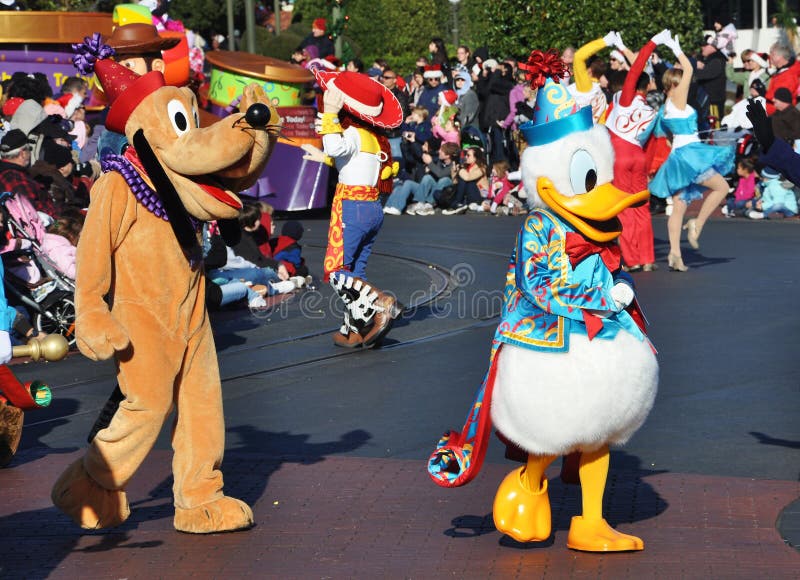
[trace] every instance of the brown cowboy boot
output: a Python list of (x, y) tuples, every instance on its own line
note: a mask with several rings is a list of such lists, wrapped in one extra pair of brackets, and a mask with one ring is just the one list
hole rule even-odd
[(340, 329), (333, 333), (333, 341), (336, 346), (347, 348), (359, 348), (363, 345), (363, 341), (362, 337), (350, 323), (349, 311), (345, 311), (344, 317), (344, 321)]
[(364, 334), (363, 341), (364, 348), (370, 348), (379, 345), (391, 328), (395, 319), (402, 313), (402, 308), (394, 297), (379, 290), (379, 295), (373, 304), (375, 310), (372, 327)]

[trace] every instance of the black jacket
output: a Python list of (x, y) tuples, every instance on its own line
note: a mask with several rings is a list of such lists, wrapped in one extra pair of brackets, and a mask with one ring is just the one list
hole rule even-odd
[(724, 55), (720, 52), (716, 51), (704, 60), (704, 68), (695, 70), (694, 75), (696, 82), (705, 89), (711, 103), (724, 103), (726, 99), (726, 88), (727, 78), (725, 73), (725, 69), (727, 61)]
[(275, 260), (268, 258), (261, 253), (257, 241), (250, 232), (242, 232), (242, 237), (240, 241), (232, 247), (235, 254), (261, 268), (267, 267), (276, 270), (280, 264)]

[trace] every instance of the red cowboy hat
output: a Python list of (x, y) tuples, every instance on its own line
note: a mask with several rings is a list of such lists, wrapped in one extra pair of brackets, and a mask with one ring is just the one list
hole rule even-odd
[(322, 90), (327, 90), (329, 84), (336, 86), (344, 95), (344, 109), (361, 119), (375, 126), (387, 129), (397, 128), (403, 121), (403, 113), (400, 103), (391, 91), (378, 81), (369, 77), (365, 74), (347, 71), (339, 72), (316, 70), (314, 73)]

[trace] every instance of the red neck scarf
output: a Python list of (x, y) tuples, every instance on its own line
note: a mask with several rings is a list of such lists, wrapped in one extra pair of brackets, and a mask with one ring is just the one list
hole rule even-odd
[(619, 245), (615, 242), (596, 243), (577, 233), (569, 232), (566, 235), (566, 251), (573, 268), (583, 260), (592, 255), (599, 254), (606, 267), (613, 273), (619, 269), (621, 265), (621, 251)]

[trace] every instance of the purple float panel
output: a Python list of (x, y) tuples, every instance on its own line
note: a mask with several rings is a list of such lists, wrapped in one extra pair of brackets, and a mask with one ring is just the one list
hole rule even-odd
[(327, 196), (329, 169), (328, 165), (302, 159), (304, 151), (298, 147), (278, 142), (275, 146), (273, 153), (262, 175), (254, 186), (242, 192), (242, 195), (265, 201), (279, 211), (299, 211), (325, 207), (327, 203)]
[[(327, 165), (317, 162), (303, 159), (304, 152), (299, 145), (305, 143), (310, 143), (321, 148), (321, 141), (314, 128), (316, 109), (311, 106), (277, 107), (283, 123), (281, 137), (298, 144), (294, 145), (281, 141), (276, 144), (271, 157), (261, 176), (255, 185), (247, 190), (241, 192), (244, 196), (263, 200), (279, 211), (300, 211), (327, 207), (328, 202), (328, 185), (330, 169)], [(230, 110), (211, 103), (210, 111), (219, 117), (226, 117)]]
[(35, 73), (42, 73), (46, 75), (55, 96), (60, 94), (63, 83), (69, 76), (81, 76), (90, 84), (90, 89), (94, 89), (95, 79), (94, 74), (90, 77), (84, 77), (77, 72), (72, 63), (72, 52), (33, 51), (21, 49), (0, 49), (0, 78), (4, 80), (10, 78), (14, 72)]

